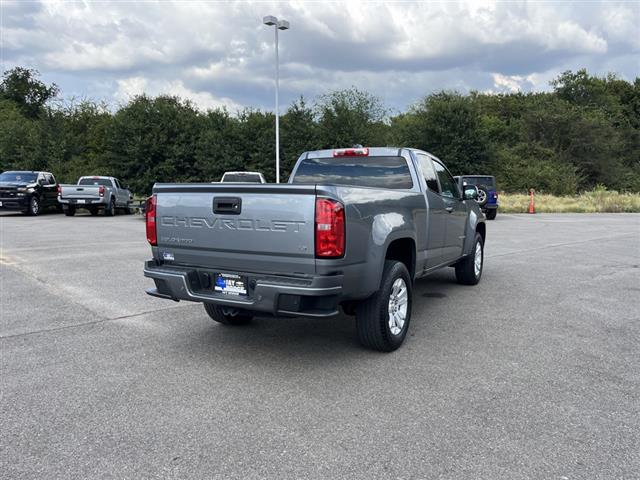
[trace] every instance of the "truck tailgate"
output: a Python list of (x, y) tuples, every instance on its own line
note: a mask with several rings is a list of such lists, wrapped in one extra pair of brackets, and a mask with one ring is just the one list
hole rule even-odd
[(99, 191), (99, 186), (87, 185), (61, 185), (61, 197), (70, 199), (77, 198), (93, 198), (97, 199), (100, 198)]
[(315, 187), (311, 185), (284, 185), (156, 184), (153, 191), (157, 196), (157, 206), (156, 219), (159, 256), (174, 264), (191, 265), (233, 272), (255, 272), (311, 274), (315, 272), (314, 234), (315, 198)]

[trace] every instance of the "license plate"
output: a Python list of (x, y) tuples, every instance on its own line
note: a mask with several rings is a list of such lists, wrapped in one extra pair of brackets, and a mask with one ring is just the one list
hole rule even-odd
[(77, 203), (80, 204), (85, 204), (85, 200), (77, 200)]
[(247, 296), (247, 285), (246, 278), (233, 274), (223, 274), (219, 273), (214, 275), (215, 280), (214, 287), (214, 291), (220, 293), (228, 295), (243, 296)]

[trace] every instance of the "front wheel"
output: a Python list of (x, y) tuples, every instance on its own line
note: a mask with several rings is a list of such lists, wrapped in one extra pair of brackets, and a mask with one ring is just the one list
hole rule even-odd
[(380, 289), (369, 298), (358, 305), (356, 313), (356, 322), (358, 338), (361, 344), (370, 349), (387, 352), (393, 351), (400, 347), (405, 339), (411, 318), (412, 300), (412, 281), (405, 265), (397, 261), (385, 261)]
[(217, 305), (209, 303), (204, 303), (205, 312), (215, 321), (225, 325), (235, 326), (248, 324), (252, 319), (252, 315), (242, 314), (236, 309), (231, 308), (227, 309)]
[(476, 285), (480, 281), (482, 273), (484, 256), (483, 253), (483, 240), (480, 234), (476, 233), (474, 239), (473, 253), (459, 261), (455, 266), (455, 271), (457, 282), (466, 285)]
[(26, 212), (26, 214), (32, 216), (37, 216), (40, 212), (40, 202), (38, 197), (34, 196), (30, 198), (29, 205)]
[(497, 209), (488, 209), (486, 213), (486, 218), (489, 220), (494, 220), (496, 217), (497, 213)]

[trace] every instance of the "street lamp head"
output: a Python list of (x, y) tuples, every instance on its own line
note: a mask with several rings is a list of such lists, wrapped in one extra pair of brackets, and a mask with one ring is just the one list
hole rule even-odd
[(284, 20), (280, 20), (277, 24), (277, 28), (280, 30), (286, 30), (290, 28), (290, 24), (289, 21)]
[(278, 23), (278, 19), (276, 17), (272, 16), (267, 16), (263, 17), (263, 24), (270, 26), (279, 24)]

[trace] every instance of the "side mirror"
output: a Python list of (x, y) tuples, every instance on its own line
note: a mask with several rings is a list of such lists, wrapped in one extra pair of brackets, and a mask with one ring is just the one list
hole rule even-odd
[(476, 186), (472, 185), (465, 185), (464, 188), (464, 192), (463, 196), (464, 200), (477, 200), (478, 196), (478, 189)]

